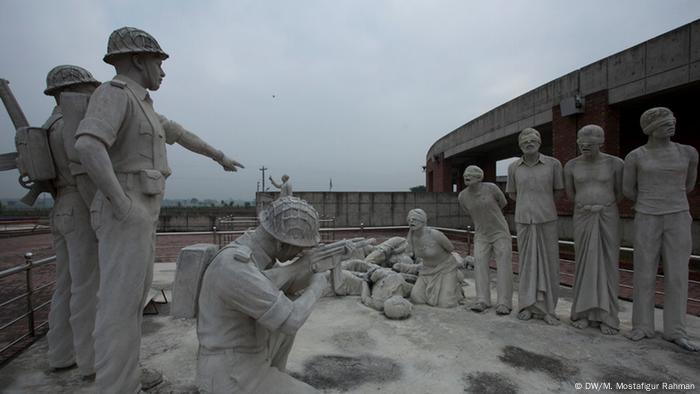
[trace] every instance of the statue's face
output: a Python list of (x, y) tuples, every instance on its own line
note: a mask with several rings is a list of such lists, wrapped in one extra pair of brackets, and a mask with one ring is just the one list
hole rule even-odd
[(471, 173), (466, 173), (463, 175), (463, 179), (465, 186), (469, 187), (469, 186), (480, 183), (482, 179), (479, 175)]
[(409, 213), (407, 220), (409, 227), (412, 230), (418, 230), (424, 227), (425, 225), (425, 221), (418, 215)]
[(538, 137), (534, 135), (528, 135), (523, 138), (519, 141), (519, 145), (523, 153), (528, 154), (538, 153), (541, 143)]
[(661, 122), (651, 131), (650, 135), (656, 138), (663, 138), (672, 137), (675, 133), (675, 129), (676, 121), (674, 117), (669, 117), (662, 122)]
[(164, 72), (162, 68), (162, 60), (159, 56), (148, 54), (140, 54), (139, 56), (144, 67), (141, 71), (146, 84), (145, 88), (152, 91), (158, 90), (166, 74)]
[(581, 138), (578, 142), (578, 146), (581, 154), (587, 157), (595, 156), (600, 152), (600, 148), (601, 144), (597, 142), (592, 141), (589, 139)]
[(292, 259), (301, 253), (304, 248), (297, 246), (285, 243), (281, 243), (278, 253), (275, 257), (281, 262), (288, 261)]

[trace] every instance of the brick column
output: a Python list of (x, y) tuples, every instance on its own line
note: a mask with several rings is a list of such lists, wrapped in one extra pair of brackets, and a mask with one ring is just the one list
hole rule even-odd
[(426, 183), (427, 191), (436, 192), (452, 192), (452, 166), (450, 160), (444, 159), (444, 153), (435, 158), (431, 158), (426, 164)]

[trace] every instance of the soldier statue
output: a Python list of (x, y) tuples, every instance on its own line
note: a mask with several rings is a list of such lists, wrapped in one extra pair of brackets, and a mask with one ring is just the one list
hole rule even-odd
[(49, 316), (49, 330), (47, 336), (49, 348), (48, 359), (50, 367), (56, 371), (77, 364), (81, 376), (86, 379), (94, 378), (94, 342), (93, 337), (99, 280), (97, 242), (96, 235), (90, 224), (89, 208), (78, 192), (75, 178), (71, 173), (65, 145), (72, 136), (65, 133), (60, 97), (65, 92), (90, 94), (100, 83), (85, 69), (72, 65), (61, 65), (50, 70), (46, 78), (47, 86), (44, 94), (54, 97), (57, 105), (43, 127), (47, 130), (56, 176), (52, 183), (54, 200), (54, 205), (51, 215), (53, 242), (56, 255), (56, 278)]
[[(100, 281), (95, 329), (95, 353), (96, 383), (99, 391), (105, 393), (137, 393), (141, 388), (138, 365), (141, 335), (142, 309), (152, 281), (155, 246), (155, 234), (166, 178), (170, 175), (165, 144), (177, 143), (192, 151), (214, 159), (228, 171), (234, 171), (243, 165), (231, 159), (176, 123), (155, 112), (148, 90), (154, 91), (159, 88), (165, 75), (161, 66), (168, 56), (150, 34), (132, 27), (123, 27), (114, 31), (109, 38), (107, 53), (102, 60), (115, 67), (117, 75), (111, 80), (100, 85), (92, 95), (85, 115), (76, 132), (76, 148), (83, 166), (94, 183), (97, 190), (90, 208), (91, 218), (99, 243)], [(151, 383), (158, 383), (157, 376)]]
[[(325, 246), (313, 247), (319, 243), (319, 219), (316, 210), (306, 202), (294, 197), (280, 197), (260, 214), (260, 226), (238, 238), (220, 251), (207, 268), (202, 280), (197, 326), (199, 344), (197, 374), (197, 384), (201, 393), (304, 393), (317, 392), (314, 388), (285, 373), (286, 364), (296, 333), (308, 318), (317, 300), (322, 296), (328, 285), (327, 275), (316, 268), (333, 257)], [(287, 262), (303, 251), (300, 258), (291, 264), (275, 266), (276, 261)], [(304, 289), (302, 295), (295, 299), (290, 296)]]

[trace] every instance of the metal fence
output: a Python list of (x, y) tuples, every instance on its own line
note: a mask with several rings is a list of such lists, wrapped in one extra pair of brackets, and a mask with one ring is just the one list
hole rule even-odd
[[(259, 225), (259, 221), (257, 217), (245, 217), (227, 216), (216, 219), (216, 225), (212, 227), (213, 239), (213, 243), (221, 247), (231, 242), (245, 232), (254, 229)], [(321, 242), (331, 242), (335, 240), (335, 218), (323, 218), (319, 219)]]
[(35, 288), (32, 278), (32, 270), (56, 262), (56, 256), (46, 258), (39, 260), (33, 261), (33, 253), (25, 253), (25, 263), (19, 266), (13, 267), (0, 272), (0, 280), (11, 276), (24, 274), (25, 291), (1, 303), (0, 308), (3, 311), (14, 304), (24, 300), (26, 303), (26, 310), (18, 316), (11, 316), (9, 321), (0, 326), (0, 336), (4, 338), (9, 329), (15, 324), (26, 318), (27, 324), (27, 332), (17, 338), (11, 339), (9, 343), (0, 348), (0, 355), (3, 355), (6, 351), (27, 338), (37, 336), (37, 331), (48, 324), (48, 320), (37, 324), (36, 317), (36, 312), (50, 305), (50, 299), (35, 306), (31, 297), (36, 293), (55, 284), (55, 281), (50, 281)]

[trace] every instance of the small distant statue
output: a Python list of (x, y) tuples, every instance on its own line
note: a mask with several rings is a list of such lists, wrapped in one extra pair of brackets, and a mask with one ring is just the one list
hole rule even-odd
[(518, 141), (524, 156), (509, 165), (506, 191), (510, 198), (516, 201), (515, 218), (518, 239), (519, 277), (518, 299), (519, 319), (528, 320), (534, 317), (543, 319), (547, 324), (558, 325), (559, 321), (555, 314), (559, 288), (559, 260), (557, 212), (554, 200), (555, 193), (564, 189), (561, 164), (557, 159), (540, 153), (541, 139), (540, 133), (532, 128), (526, 128), (519, 134)]
[[(199, 342), (197, 369), (197, 384), (201, 393), (316, 393), (315, 389), (285, 373), (287, 360), (297, 332), (309, 317), (315, 304), (328, 288), (327, 270), (340, 268), (341, 258), (351, 254), (357, 240), (360, 247), (365, 242), (362, 238), (319, 246), (319, 217), (315, 209), (305, 201), (292, 197), (283, 197), (276, 200), (260, 214), (260, 225), (253, 231), (245, 234), (223, 248), (214, 258), (204, 273), (198, 304), (197, 334)], [(280, 265), (276, 261), (287, 262), (299, 256), (294, 262)]]
[(437, 230), (427, 227), (427, 214), (421, 209), (414, 209), (408, 212), (407, 219), (409, 226), (409, 232), (407, 236), (408, 247), (406, 252), (417, 261), (422, 261), (423, 269), (419, 271), (418, 277), (411, 291), (410, 298), (414, 304), (423, 304), (447, 308), (456, 306), (463, 298), (462, 287), (463, 275), (458, 269), (458, 263), (453, 254), (454, 246), (444, 234)]
[(676, 118), (668, 108), (658, 107), (647, 110), (641, 115), (640, 124), (643, 131), (649, 138), (646, 144), (631, 151), (626, 157), (624, 163), (623, 188), (624, 195), (635, 202), (634, 235), (634, 258), (632, 331), (628, 335), (629, 339), (636, 341), (655, 336), (654, 314), (656, 279), (659, 257), (663, 263), (664, 279), (664, 297), (663, 320), (665, 339), (689, 351), (699, 351), (698, 346), (689, 342), (685, 326), (688, 290), (688, 264), (692, 248), (691, 226), (692, 222), (687, 196), (694, 188), (697, 180), (698, 152), (691, 146), (672, 142), (671, 138), (675, 133)]
[(278, 184), (270, 175), (269, 179), (274, 187), (278, 188), (280, 191), (280, 197), (291, 196), (293, 195), (292, 185), (290, 181), (290, 177), (286, 174), (284, 174), (281, 179), (282, 183)]
[(619, 217), (617, 204), (622, 198), (622, 184), (623, 162), (621, 158), (600, 152), (600, 148), (604, 141), (604, 130), (596, 125), (588, 125), (581, 128), (578, 132), (577, 142), (581, 155), (567, 162), (564, 168), (564, 180), (567, 196), (575, 205), (573, 219), (575, 256), (576, 265), (571, 314), (572, 326), (582, 329), (590, 325), (599, 325), (601, 333), (608, 335), (617, 334), (619, 327), (618, 311), (619, 261), (620, 238), (619, 233)]
[(470, 307), (473, 311), (481, 312), (491, 307), (489, 272), (489, 261), (494, 258), (497, 265), (497, 302), (496, 313), (500, 315), (509, 315), (512, 309), (513, 283), (512, 260), (512, 244), (510, 232), (502, 210), (507, 204), (505, 196), (498, 186), (492, 183), (482, 183), (484, 173), (478, 166), (470, 165), (465, 170), (463, 175), (464, 183), (467, 187), (459, 194), (458, 199), (461, 207), (473, 220), (475, 227), (474, 252), (475, 260), (474, 266), (476, 289), (478, 301)]

